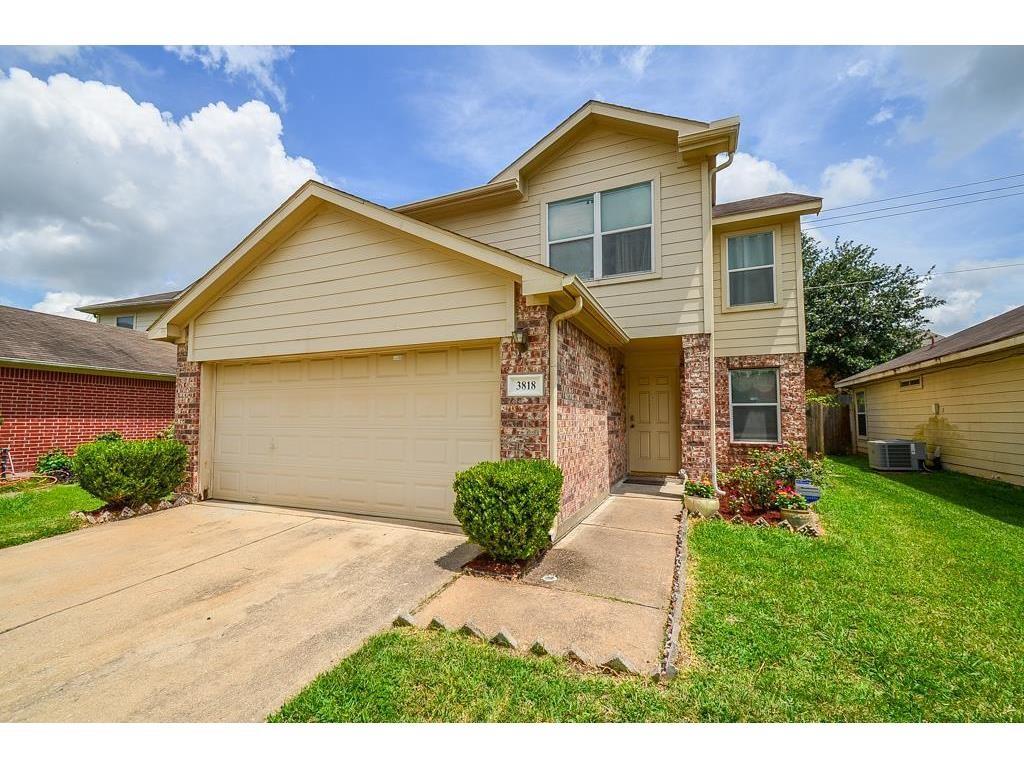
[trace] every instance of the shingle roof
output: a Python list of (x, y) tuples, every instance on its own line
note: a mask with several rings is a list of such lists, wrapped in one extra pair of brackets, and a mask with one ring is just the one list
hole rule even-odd
[(713, 219), (743, 213), (750, 213), (808, 203), (821, 202), (823, 198), (795, 193), (781, 193), (725, 203), (713, 206), (712, 213)]
[(167, 292), (126, 298), (84, 306), (75, 309), (84, 312), (142, 306), (170, 304), (183, 291), (175, 290)]
[(920, 365), (941, 357), (963, 352), (1012, 337), (1024, 334), (1024, 306), (1021, 306), (952, 335), (940, 338), (933, 344), (910, 352), (887, 362), (858, 373), (837, 382), (836, 386), (843, 386), (875, 375), (907, 366)]
[(0, 361), (18, 361), (40, 365), (71, 368), (93, 368), (119, 372), (174, 376), (176, 369), (176, 350), (174, 344), (150, 340), (146, 333), (88, 321), (69, 318), (0, 305)]

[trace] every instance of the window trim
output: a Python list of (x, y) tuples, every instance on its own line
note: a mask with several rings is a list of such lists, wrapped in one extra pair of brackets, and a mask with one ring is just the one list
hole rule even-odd
[[(771, 225), (739, 230), (731, 230), (720, 234), (719, 250), (721, 289), (721, 312), (740, 312), (782, 308), (780, 246), (782, 237), (782, 225)], [(772, 240), (773, 300), (769, 302), (733, 305), (729, 288), (729, 276), (731, 271), (746, 271), (754, 269), (766, 269), (768, 266), (741, 268), (730, 270), (728, 266), (728, 240), (731, 238), (764, 233), (772, 232)]]
[[(856, 434), (858, 438), (868, 438), (868, 417), (866, 399), (866, 389), (861, 389), (854, 392), (854, 417)], [(860, 432), (860, 416), (864, 415), (864, 433)], [(861, 405), (863, 401), (863, 411), (861, 411)]]
[[(601, 251), (595, 242), (594, 255), (595, 277), (583, 281), (589, 286), (604, 285), (656, 279), (661, 277), (660, 199), (661, 176), (660, 171), (642, 171), (602, 180), (600, 183), (571, 186), (542, 196), (538, 200), (540, 206), (542, 258), (545, 265), (550, 266), (550, 244), (548, 237), (549, 205), (589, 196), (595, 196), (595, 231), (589, 236), (599, 242), (601, 235), (640, 229), (648, 225), (633, 227), (601, 233), (599, 228), (600, 212), (599, 194), (645, 183), (650, 183), (652, 212), (651, 231), (651, 267), (649, 271), (628, 273), (598, 278), (596, 274)], [(554, 243), (569, 242), (586, 239), (582, 236), (553, 241)]]
[[(129, 315), (115, 315), (114, 322), (114, 326), (124, 329), (128, 329), (135, 330), (137, 323), (137, 317), (134, 313)], [(132, 322), (131, 329), (126, 326), (120, 325), (118, 321), (125, 317), (130, 317)]]
[[(730, 443), (744, 445), (783, 445), (781, 418), (781, 385), (780, 368), (771, 366), (758, 366), (743, 368), (728, 368), (728, 390), (729, 412)], [(776, 395), (777, 399), (774, 404), (776, 411), (776, 423), (777, 431), (775, 440), (761, 440), (737, 439), (735, 435), (735, 427), (733, 411), (734, 407), (748, 407), (752, 406), (763, 407), (772, 403), (733, 403), (733, 383), (732, 374), (737, 371), (757, 371), (770, 370), (774, 372), (776, 380)]]

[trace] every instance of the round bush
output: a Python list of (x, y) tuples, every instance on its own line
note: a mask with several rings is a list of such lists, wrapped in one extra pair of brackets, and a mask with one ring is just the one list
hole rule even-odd
[(456, 498), (454, 512), (468, 538), (497, 560), (506, 561), (525, 560), (531, 558), (550, 544), (549, 532), (558, 513), (564, 477), (559, 467), (546, 460), (517, 459), (500, 462), (483, 462), (456, 474), (454, 485)]
[(183, 481), (187, 460), (187, 450), (184, 444), (176, 440), (154, 439), (134, 441), (103, 440), (82, 444), (77, 448), (73, 461), (75, 473), (81, 488), (111, 504), (122, 504), (130, 506), (156, 502), (173, 491)]

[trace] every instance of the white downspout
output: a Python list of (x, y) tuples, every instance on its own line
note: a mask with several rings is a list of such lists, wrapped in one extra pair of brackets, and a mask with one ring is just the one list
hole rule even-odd
[[(704, 325), (709, 337), (709, 377), (710, 437), (710, 461), (711, 483), (717, 495), (724, 495), (724, 491), (718, 486), (717, 467), (717, 418), (714, 322), (714, 277), (711, 273), (705, 287), (705, 308)], [(734, 159), (734, 152), (729, 152), (727, 161), (710, 169), (709, 177), (710, 201), (713, 206), (715, 194), (715, 178), (718, 172), (730, 166)], [(706, 236), (713, 238), (710, 205), (707, 211), (707, 223)], [(712, 240), (709, 260), (713, 268), (713, 242)]]
[(550, 320), (549, 335), (549, 422), (548, 429), (549, 451), (549, 458), (551, 462), (557, 464), (558, 458), (558, 414), (557, 410), (558, 398), (558, 325), (561, 321), (577, 315), (583, 309), (583, 296), (577, 296), (573, 307), (566, 311), (556, 315)]

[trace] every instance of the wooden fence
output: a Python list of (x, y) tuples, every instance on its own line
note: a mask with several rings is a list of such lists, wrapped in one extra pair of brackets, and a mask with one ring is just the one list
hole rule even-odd
[(846, 455), (852, 451), (852, 442), (849, 405), (831, 406), (819, 403), (807, 403), (807, 451), (812, 454)]

